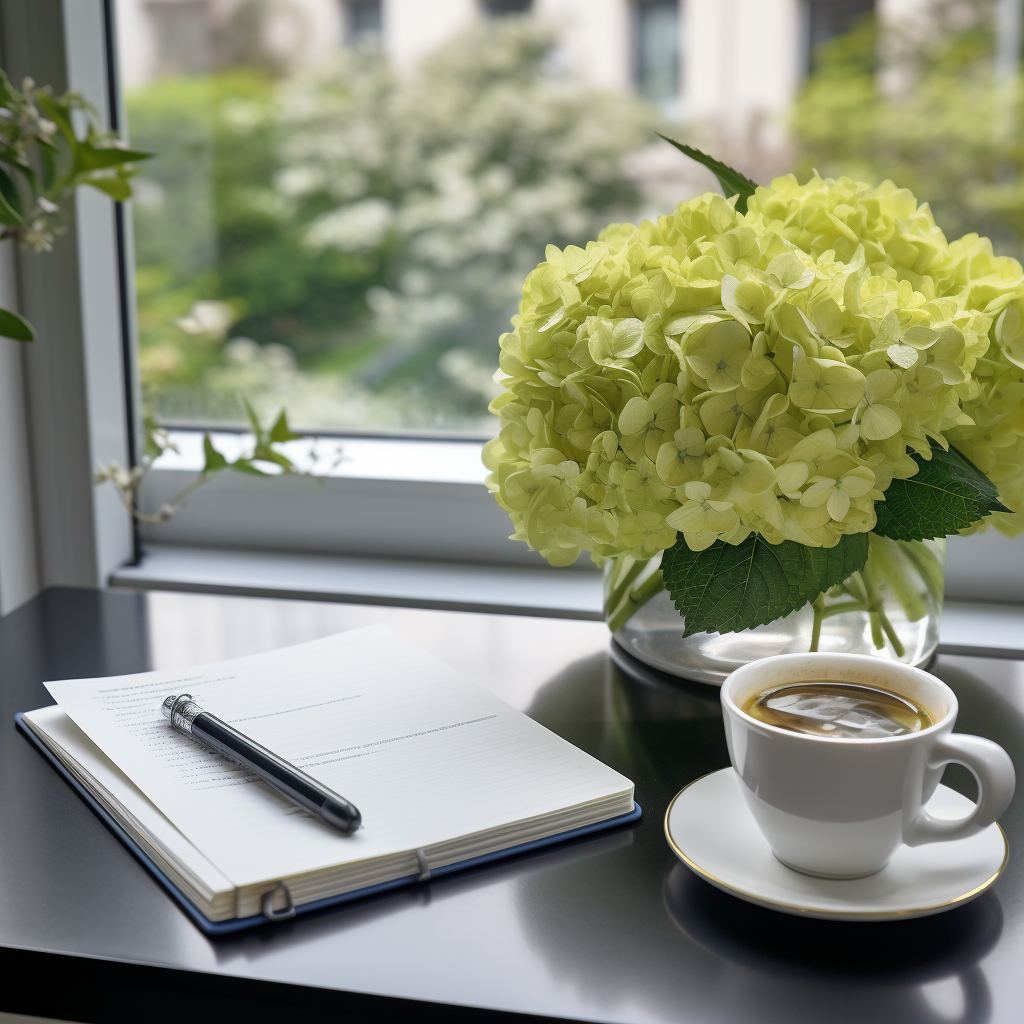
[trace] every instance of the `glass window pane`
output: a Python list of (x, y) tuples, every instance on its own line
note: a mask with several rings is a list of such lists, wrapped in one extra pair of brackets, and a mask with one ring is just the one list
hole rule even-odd
[(491, 434), (497, 427), (486, 406), (496, 392), (498, 338), (515, 312), (525, 275), (543, 257), (546, 244), (585, 244), (609, 221), (638, 217), (644, 202), (644, 183), (624, 161), (652, 140), (658, 114), (623, 81), (609, 90), (599, 68), (556, 60), (562, 41), (557, 27), (539, 18), (484, 16), (528, 13), (529, 3), (402, 3), (325, 0), (201, 3), (190, 0), (121, 0), (121, 43), (132, 144), (158, 152), (137, 182), (134, 216), (142, 376), (147, 401), (161, 424), (244, 423), (240, 393), (267, 416), (283, 404), (298, 428)]
[(805, 0), (807, 32), (806, 51), (806, 66), (809, 71), (816, 66), (816, 54), (822, 45), (837, 37), (848, 33), (859, 19), (875, 12), (875, 0)]
[(347, 0), (346, 4), (348, 24), (347, 38), (349, 42), (358, 43), (367, 39), (373, 39), (380, 36), (382, 29), (382, 11), (381, 0)]
[[(656, 129), (711, 151), (762, 183), (792, 170), (804, 181), (814, 170), (876, 183), (889, 177), (928, 202), (949, 237), (975, 230), (992, 237), (998, 251), (1020, 256), (1024, 217), (1019, 40), (997, 46), (996, 18), (1013, 0), (889, 0), (804, 0), (801, 20), (790, 0), (761, 0), (741, 22), (694, 11), (683, 32), (684, 4), (659, 0), (597, 5), (590, 0), (515, 2), (451, 0), (116, 0), (131, 142), (159, 154), (137, 178), (134, 216), (142, 374), (147, 400), (162, 423), (244, 423), (240, 392), (266, 415), (285, 404), (294, 423), (309, 429), (488, 434), (497, 428), (486, 407), (495, 390), (499, 337), (517, 308), (523, 280), (549, 245), (584, 245), (608, 223), (656, 216), (715, 184), (710, 175), (655, 138)], [(685, 106), (675, 103), (687, 68)]]
[(635, 36), (636, 47), (635, 61), (636, 83), (641, 94), (660, 104), (676, 99), (679, 91), (679, 0), (638, 0), (634, 4)]
[(489, 16), (496, 17), (529, 13), (532, 5), (532, 0), (482, 0), (483, 9)]

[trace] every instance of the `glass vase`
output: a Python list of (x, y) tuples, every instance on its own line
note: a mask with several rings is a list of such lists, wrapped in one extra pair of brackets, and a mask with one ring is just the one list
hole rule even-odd
[(775, 655), (812, 651), (864, 654), (918, 666), (930, 661), (938, 642), (944, 586), (945, 540), (902, 542), (871, 535), (868, 559), (863, 569), (813, 602), (770, 623), (734, 633), (700, 632), (684, 638), (685, 621), (673, 604), (661, 580), (660, 555), (643, 563), (623, 555), (606, 560), (604, 580), (605, 616), (615, 641), (634, 657), (657, 669), (687, 679), (720, 684), (733, 670), (748, 662)]

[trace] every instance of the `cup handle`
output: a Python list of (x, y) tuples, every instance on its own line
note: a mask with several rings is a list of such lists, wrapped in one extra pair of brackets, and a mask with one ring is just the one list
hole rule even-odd
[(991, 824), (1006, 810), (1013, 796), (1015, 785), (1015, 771), (1010, 757), (999, 745), (985, 738), (966, 734), (950, 734), (937, 741), (929, 757), (929, 768), (939, 768), (950, 762), (961, 763), (970, 770), (978, 782), (979, 798), (974, 810), (964, 817), (951, 820), (936, 817), (921, 807), (905, 829), (903, 842), (911, 847), (939, 841), (957, 840), (976, 834)]

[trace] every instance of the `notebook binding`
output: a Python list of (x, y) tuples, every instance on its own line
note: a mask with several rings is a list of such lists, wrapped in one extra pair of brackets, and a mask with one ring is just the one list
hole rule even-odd
[[(274, 888), (263, 894), (261, 905), (262, 914), (270, 922), (285, 920), (296, 916), (296, 911), (292, 895), (287, 885), (282, 881), (278, 881)], [(283, 891), (286, 902), (286, 906), (278, 910), (273, 909), (274, 898), (279, 891)]]
[(424, 850), (422, 848), (415, 850), (419, 871), (419, 875), (417, 881), (424, 882), (429, 880), (431, 876), (431, 870)]

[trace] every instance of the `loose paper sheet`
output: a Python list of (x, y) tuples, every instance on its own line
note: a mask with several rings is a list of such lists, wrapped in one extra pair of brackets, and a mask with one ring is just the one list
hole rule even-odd
[[(464, 678), (387, 626), (372, 626), (282, 650), (176, 671), (46, 683), (48, 690), (65, 712), (201, 852), (238, 886), (421, 847), (632, 790), (631, 782)], [(188, 692), (203, 707), (355, 803), (363, 815), (363, 828), (348, 838), (296, 807), (250, 775), (171, 727), (159, 709), (164, 696)]]

